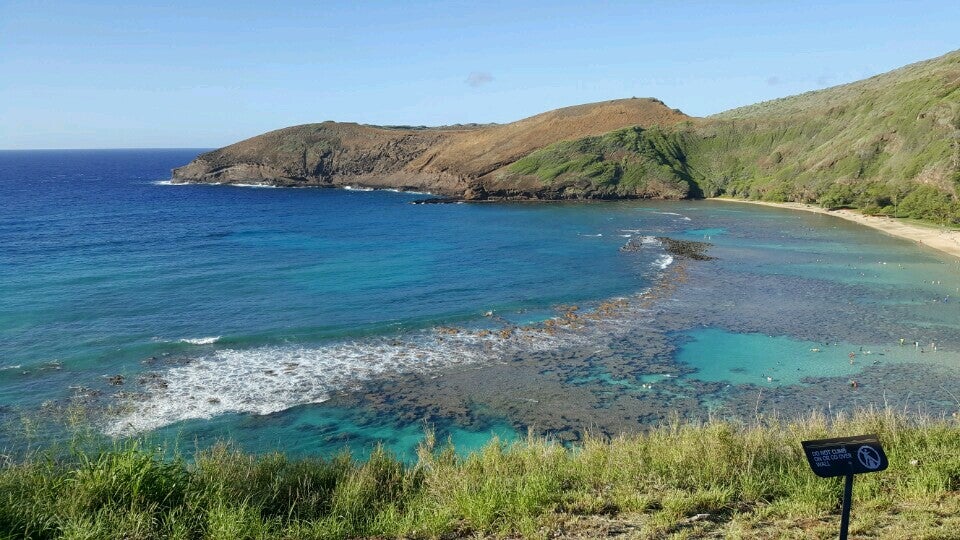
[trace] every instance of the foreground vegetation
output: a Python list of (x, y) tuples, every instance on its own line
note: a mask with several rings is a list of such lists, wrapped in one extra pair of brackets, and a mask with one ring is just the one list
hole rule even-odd
[(329, 460), (291, 460), (280, 454), (253, 456), (224, 444), (198, 453), (193, 460), (165, 458), (161, 451), (134, 440), (99, 450), (76, 445), (64, 451), (45, 450), (7, 461), (0, 470), (0, 538), (299, 538), (512, 536), (535, 537), (587, 537), (625, 534), (647, 538), (704, 536), (826, 538), (836, 535), (841, 482), (817, 478), (809, 469), (801, 452), (801, 439), (879, 432), (891, 461), (888, 471), (857, 477), (851, 533), (889, 538), (953, 538), (960, 525), (960, 427), (956, 419), (916, 420), (885, 411), (828, 419), (819, 415), (789, 423), (761, 421), (751, 426), (720, 421), (697, 424), (671, 423), (644, 434), (607, 440), (591, 439), (573, 449), (535, 438), (508, 445), (494, 440), (480, 452), (462, 458), (449, 446), (436, 447), (428, 434), (415, 463), (404, 464), (381, 449), (362, 462), (345, 455)]
[(921, 219), (942, 224), (960, 224), (960, 52), (953, 53), (850, 84), (735, 109), (710, 118), (692, 120), (661, 128), (630, 127), (604, 135), (551, 145), (517, 161), (500, 181), (506, 184), (529, 176), (570, 196), (729, 196), (768, 201), (818, 203), (827, 208), (856, 207), (867, 213)]

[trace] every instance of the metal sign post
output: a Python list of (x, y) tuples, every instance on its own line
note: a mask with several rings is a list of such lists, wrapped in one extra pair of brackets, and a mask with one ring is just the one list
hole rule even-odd
[(845, 476), (839, 540), (847, 540), (854, 475), (885, 470), (888, 466), (888, 461), (877, 435), (862, 435), (858, 436), (808, 441), (802, 441), (803, 450), (814, 473), (823, 478)]

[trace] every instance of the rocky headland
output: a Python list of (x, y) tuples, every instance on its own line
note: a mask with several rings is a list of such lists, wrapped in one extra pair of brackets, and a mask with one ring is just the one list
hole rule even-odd
[(871, 215), (914, 218), (942, 224), (960, 224), (960, 50), (856, 82), (743, 107), (705, 118), (693, 118), (652, 98), (614, 100), (559, 109), (504, 125), (461, 125), (438, 127), (380, 126), (327, 122), (283, 128), (200, 155), (192, 162), (173, 171), (173, 182), (381, 188), (428, 192), (447, 200), (527, 200), (730, 197), (762, 201), (813, 204), (829, 209), (854, 208)]
[[(670, 126), (690, 118), (657, 100), (635, 98), (580, 105), (551, 111), (505, 125), (470, 125), (427, 128), (370, 126), (351, 123), (324, 122), (280, 129), (201, 155), (191, 163), (173, 171), (173, 182), (264, 184), (281, 186), (366, 187), (421, 191), (467, 200), (526, 198), (551, 199), (607, 197), (603, 190), (590, 190), (590, 182), (574, 179), (549, 185), (508, 173), (509, 166), (534, 151), (557, 142), (599, 135), (629, 126)], [(635, 196), (656, 196), (655, 191), (637, 192)], [(662, 196), (676, 196), (665, 191)]]

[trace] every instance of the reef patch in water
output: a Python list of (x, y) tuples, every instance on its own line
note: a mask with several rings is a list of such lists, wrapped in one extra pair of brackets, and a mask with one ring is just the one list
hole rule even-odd
[(706, 253), (712, 245), (712, 243), (696, 241), (675, 239), (663, 236), (656, 237), (650, 236), (643, 236), (629, 239), (620, 249), (621, 252), (638, 252), (642, 250), (647, 246), (653, 245), (658, 247), (662, 246), (669, 255), (702, 261), (715, 259), (715, 257), (711, 256)]

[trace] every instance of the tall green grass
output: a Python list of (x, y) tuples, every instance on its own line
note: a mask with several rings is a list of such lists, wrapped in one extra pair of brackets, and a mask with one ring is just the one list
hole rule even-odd
[[(190, 462), (134, 439), (98, 449), (83, 445), (35, 452), (5, 462), (0, 470), (0, 538), (273, 538), (444, 537), (474, 535), (546, 537), (591, 527), (591, 520), (631, 522), (641, 537), (686, 536), (697, 531), (763, 537), (781, 529), (797, 537), (833, 534), (840, 498), (840, 481), (819, 479), (809, 470), (801, 451), (800, 440), (861, 433), (879, 433), (891, 461), (888, 471), (857, 477), (854, 532), (887, 535), (901, 529), (909, 537), (949, 537), (952, 521), (941, 513), (960, 511), (960, 426), (955, 419), (911, 419), (890, 411), (870, 411), (830, 419), (817, 415), (795, 422), (763, 421), (750, 425), (722, 421), (694, 424), (675, 422), (639, 435), (626, 435), (610, 440), (591, 438), (572, 449), (535, 437), (508, 445), (495, 439), (478, 452), (463, 457), (428, 434), (414, 464), (405, 464), (381, 448), (360, 462), (345, 454), (332, 459), (289, 459), (282, 454), (250, 455), (224, 443), (202, 451)], [(691, 521), (697, 514), (708, 514), (706, 519)]]

